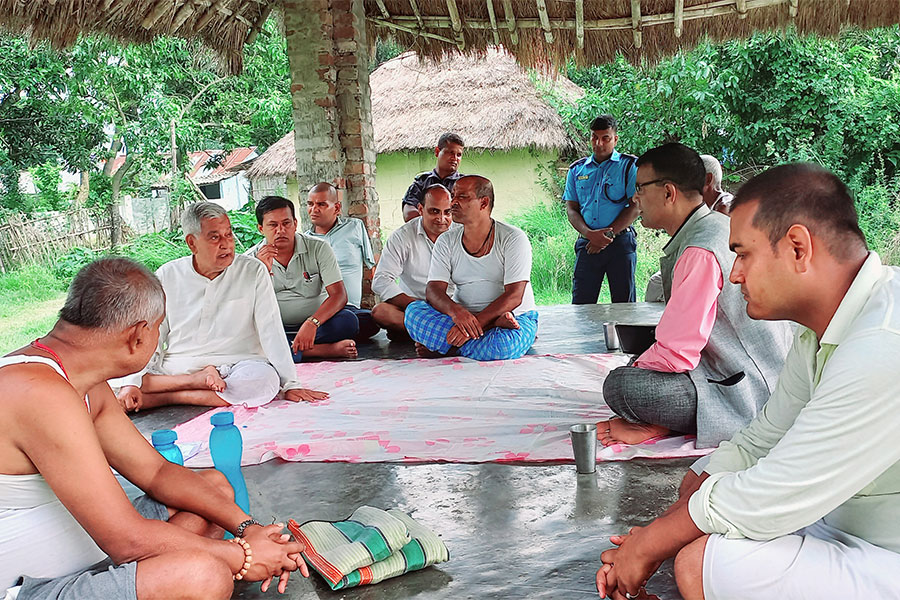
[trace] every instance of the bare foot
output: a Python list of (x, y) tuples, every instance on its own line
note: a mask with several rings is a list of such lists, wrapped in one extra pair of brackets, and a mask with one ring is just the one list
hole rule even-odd
[(203, 384), (206, 388), (215, 392), (223, 392), (226, 388), (226, 384), (214, 366), (208, 365), (199, 372), (199, 377), (202, 377)]
[(415, 345), (416, 353), (419, 358), (437, 358), (442, 356), (441, 354), (430, 350), (427, 347), (420, 343), (416, 342)]
[(335, 358), (341, 358), (354, 359), (358, 357), (358, 352), (355, 341), (351, 339), (346, 339), (335, 343), (315, 344), (312, 349), (304, 352), (304, 357)]
[(597, 437), (602, 445), (609, 446), (617, 443), (624, 444), (638, 444), (655, 437), (668, 434), (670, 430), (662, 426), (642, 423), (631, 423), (617, 417), (606, 421), (597, 422)]
[(519, 329), (520, 327), (512, 312), (506, 312), (496, 318), (492, 325), (495, 327), (510, 329)]

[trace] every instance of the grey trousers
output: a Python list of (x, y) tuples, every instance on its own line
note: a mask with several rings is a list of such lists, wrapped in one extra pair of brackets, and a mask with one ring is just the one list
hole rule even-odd
[(610, 372), (604, 382), (603, 391), (604, 398), (609, 407), (619, 416), (629, 422), (659, 425), (680, 433), (696, 433), (697, 394), (695, 386), (688, 375), (684, 373), (670, 373), (660, 372), (628, 366), (622, 366)]

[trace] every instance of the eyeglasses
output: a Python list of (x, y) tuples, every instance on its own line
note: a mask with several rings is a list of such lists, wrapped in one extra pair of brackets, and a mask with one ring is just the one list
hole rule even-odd
[(640, 183), (635, 182), (635, 193), (639, 194), (643, 192), (645, 187), (651, 185), (661, 183), (668, 183), (671, 181), (666, 178), (662, 178)]

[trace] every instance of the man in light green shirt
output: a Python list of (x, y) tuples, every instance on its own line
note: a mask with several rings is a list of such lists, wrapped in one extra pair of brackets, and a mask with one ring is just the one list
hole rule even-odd
[(610, 539), (618, 547), (604, 552), (596, 580), (601, 597), (634, 598), (663, 559), (675, 557), (675, 578), (684, 599), (803, 598), (900, 598), (900, 446), (895, 439), (900, 426), (900, 399), (895, 382), (900, 368), (900, 268), (882, 266), (876, 253), (868, 252), (849, 191), (834, 175), (815, 165), (797, 164), (773, 168), (743, 185), (732, 205), (730, 243), (737, 256), (730, 279), (741, 286), (749, 316), (756, 319), (796, 321), (800, 326), (773, 395), (753, 422), (713, 452), (701, 475), (687, 474), (678, 501), (650, 525)]
[(358, 333), (359, 325), (356, 316), (345, 308), (347, 296), (334, 252), (326, 242), (298, 233), (293, 203), (288, 199), (277, 196), (267, 196), (260, 201), (256, 210), (259, 231), (265, 236), (264, 240), (249, 250), (248, 254), (255, 256), (266, 265), (272, 280), (283, 326), (291, 348), (294, 362), (299, 363), (304, 358), (356, 358), (357, 350), (353, 337)]
[(312, 187), (308, 193), (307, 202), (307, 209), (312, 227), (305, 233), (311, 237), (326, 241), (332, 248), (339, 264), (347, 294), (347, 309), (355, 314), (359, 323), (358, 340), (366, 340), (379, 332), (380, 328), (373, 318), (370, 310), (361, 308), (364, 269), (370, 269), (376, 265), (370, 239), (364, 223), (360, 218), (342, 218), (342, 205), (336, 188), (328, 182), (321, 182)]

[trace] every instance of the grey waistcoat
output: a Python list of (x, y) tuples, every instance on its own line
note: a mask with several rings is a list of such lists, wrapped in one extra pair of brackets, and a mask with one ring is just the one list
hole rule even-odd
[(758, 321), (747, 317), (745, 302), (738, 286), (728, 280), (735, 257), (728, 244), (729, 232), (729, 218), (702, 205), (691, 216), (664, 248), (665, 255), (660, 259), (663, 288), (666, 301), (671, 297), (673, 272), (677, 260), (688, 247), (698, 247), (713, 253), (723, 273), (723, 288), (718, 298), (715, 323), (696, 369), (688, 373), (697, 389), (697, 447), (712, 447), (727, 439), (750, 422), (772, 393), (792, 340), (792, 328), (787, 322)]

